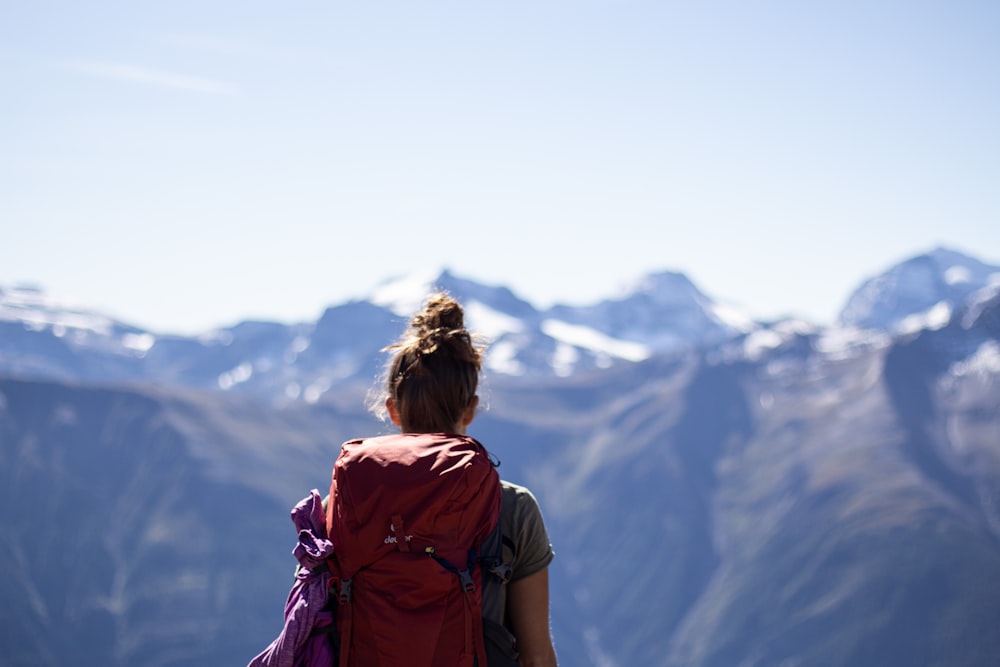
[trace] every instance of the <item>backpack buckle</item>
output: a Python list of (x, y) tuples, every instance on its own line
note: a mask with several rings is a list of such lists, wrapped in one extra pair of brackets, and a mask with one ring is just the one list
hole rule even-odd
[(352, 579), (344, 579), (341, 583), (339, 594), (339, 601), (340, 605), (345, 605), (349, 603), (351, 597)]
[(460, 584), (463, 590), (467, 593), (471, 593), (475, 591), (475, 584), (470, 571), (468, 569), (457, 572), (460, 579)]
[(489, 571), (504, 583), (508, 583), (512, 577), (512, 569), (510, 565), (500, 562), (492, 566)]

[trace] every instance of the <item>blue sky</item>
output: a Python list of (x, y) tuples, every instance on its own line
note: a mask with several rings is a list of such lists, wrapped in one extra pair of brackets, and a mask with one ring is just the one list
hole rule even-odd
[(684, 271), (707, 295), (764, 317), (792, 314), (829, 322), (860, 281), (909, 256), (943, 245), (1000, 264), (1000, 4), (989, 2), (614, 2), (610, 0), (473, 2), (5, 2), (0, 13), (0, 185), (0, 286), (26, 282), (155, 330), (193, 332), (251, 317), (290, 321), (316, 318), (325, 306), (363, 295), (388, 276), (447, 266), (459, 275), (508, 287), (537, 305), (595, 302), (654, 270)]

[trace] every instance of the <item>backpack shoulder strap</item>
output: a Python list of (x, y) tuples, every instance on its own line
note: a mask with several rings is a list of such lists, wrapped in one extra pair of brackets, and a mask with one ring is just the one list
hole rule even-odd
[[(505, 546), (516, 558), (516, 545), (510, 538), (503, 534), (502, 508), (496, 526), (481, 546), (480, 565), (483, 593), (482, 623), (487, 667), (515, 667), (519, 664), (516, 640), (504, 623), (504, 606), (498, 602), (506, 597), (502, 590), (512, 577), (512, 560), (508, 562), (504, 560)], [(486, 602), (488, 597), (496, 602), (487, 606)]]
[(503, 548), (506, 543), (513, 548), (513, 542), (504, 536), (502, 531), (503, 515), (501, 502), (501, 508), (494, 528), (482, 545), (480, 551), (480, 563), (485, 586), (488, 576), (496, 577), (502, 585), (508, 583), (512, 575), (511, 565), (504, 562), (503, 553)]

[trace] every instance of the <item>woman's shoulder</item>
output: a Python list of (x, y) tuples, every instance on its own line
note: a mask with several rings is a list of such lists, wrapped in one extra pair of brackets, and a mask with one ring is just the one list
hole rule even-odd
[(537, 505), (537, 499), (531, 490), (525, 486), (501, 479), (502, 498), (505, 505), (520, 505), (525, 503)]
[(541, 521), (541, 509), (535, 495), (528, 487), (501, 479), (502, 497), (502, 513), (505, 525), (514, 526), (527, 522), (532, 523)]

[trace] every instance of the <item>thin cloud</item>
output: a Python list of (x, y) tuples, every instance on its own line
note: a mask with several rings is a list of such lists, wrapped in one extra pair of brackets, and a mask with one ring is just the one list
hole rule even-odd
[(71, 69), (89, 75), (141, 84), (205, 94), (223, 95), (235, 92), (235, 86), (226, 82), (177, 74), (160, 70), (121, 64), (80, 61), (70, 63)]
[(171, 34), (162, 38), (162, 43), (173, 48), (245, 60), (264, 61), (275, 63), (291, 64), (311, 59), (308, 52), (296, 49), (290, 49), (283, 47), (279, 49), (255, 42), (249, 42), (237, 39), (209, 35), (187, 34)]

